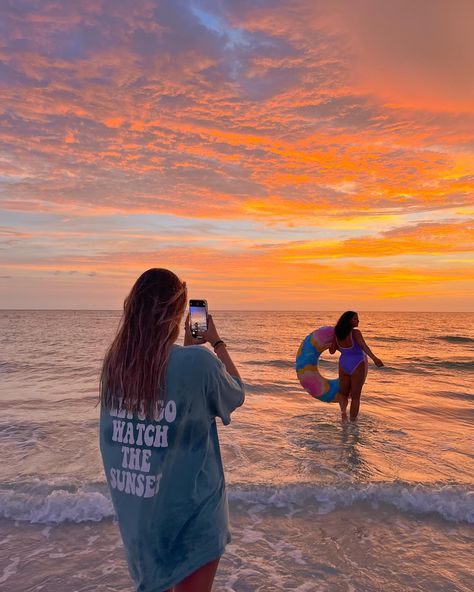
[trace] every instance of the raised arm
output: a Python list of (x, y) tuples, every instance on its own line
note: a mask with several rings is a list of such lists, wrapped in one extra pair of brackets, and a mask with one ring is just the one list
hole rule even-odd
[(361, 331), (357, 329), (353, 329), (352, 333), (354, 338), (361, 348), (373, 361), (376, 366), (379, 367), (383, 366), (383, 362), (376, 356), (375, 356), (366, 343), (362, 335)]
[(213, 348), (216, 355), (223, 363), (228, 373), (232, 376), (240, 378), (240, 375), (228, 351), (227, 350), (225, 342), (221, 340), (218, 333), (213, 320), (212, 315), (208, 315), (208, 330), (201, 335), (201, 339), (197, 339), (192, 337), (189, 324), (189, 313), (185, 322), (185, 332), (184, 345), (201, 345), (207, 342), (209, 342)]

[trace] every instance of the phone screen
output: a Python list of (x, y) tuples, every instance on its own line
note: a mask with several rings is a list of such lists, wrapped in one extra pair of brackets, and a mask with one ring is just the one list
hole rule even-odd
[(199, 337), (199, 333), (206, 331), (208, 327), (207, 322), (207, 302), (204, 300), (190, 300), (189, 310), (190, 314), (190, 327), (191, 333), (193, 337)]

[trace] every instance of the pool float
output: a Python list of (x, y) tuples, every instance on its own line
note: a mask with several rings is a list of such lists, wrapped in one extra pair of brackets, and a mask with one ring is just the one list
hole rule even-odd
[(306, 336), (299, 347), (296, 358), (296, 372), (299, 380), (304, 389), (313, 397), (318, 400), (325, 402), (337, 402), (339, 398), (339, 379), (326, 379), (320, 373), (318, 367), (318, 360), (322, 352), (329, 348), (334, 336), (334, 327), (324, 326)]

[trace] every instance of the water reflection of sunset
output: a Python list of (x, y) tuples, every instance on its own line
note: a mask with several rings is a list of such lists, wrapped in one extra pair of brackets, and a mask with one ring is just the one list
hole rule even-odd
[(369, 2), (361, 4), (300, 1), (283, 3), (145, 2), (133, 8), (118, 4), (23, 4), (6, 9), (2, 56), (5, 65), (0, 172), (2, 195), (2, 287), (0, 307), (117, 308), (134, 278), (148, 266), (170, 267), (187, 281), (191, 296), (207, 298), (213, 308), (337, 309), (343, 307), (385, 310), (470, 310), (473, 287), (474, 87), (472, 80), (474, 41), (466, 24), (472, 22), (474, 8), (468, 3), (453, 3), (438, 13), (427, 0), (425, 11), (412, 11), (407, 2), (387, 6)]

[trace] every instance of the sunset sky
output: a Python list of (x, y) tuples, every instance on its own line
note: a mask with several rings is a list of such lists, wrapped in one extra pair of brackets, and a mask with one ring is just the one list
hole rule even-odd
[(474, 287), (474, 2), (470, 0), (86, 0), (68, 1), (3, 0), (0, 4), (0, 216), (0, 308), (119, 308), (134, 279), (149, 267), (169, 267), (187, 282), (191, 298), (207, 298), (210, 309), (367, 310), (472, 311)]

